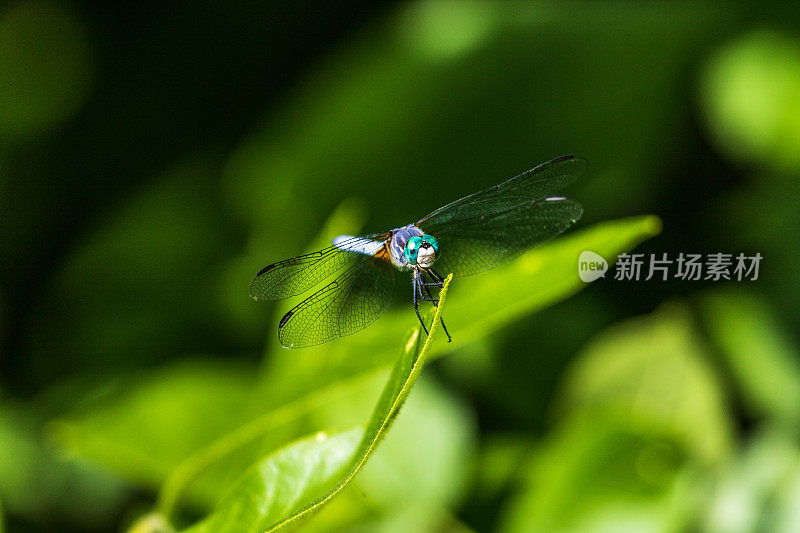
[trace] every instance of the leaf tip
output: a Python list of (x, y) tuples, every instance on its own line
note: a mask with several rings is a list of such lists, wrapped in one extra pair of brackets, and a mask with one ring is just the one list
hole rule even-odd
[(663, 228), (663, 223), (659, 216), (653, 215), (649, 215), (644, 218), (643, 224), (647, 233), (653, 236), (660, 234)]
[(175, 530), (164, 515), (156, 513), (151, 513), (141, 517), (128, 529), (128, 533), (173, 533)]

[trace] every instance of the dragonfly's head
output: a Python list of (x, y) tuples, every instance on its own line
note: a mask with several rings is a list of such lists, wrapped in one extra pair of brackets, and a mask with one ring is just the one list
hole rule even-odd
[(407, 262), (411, 265), (418, 265), (419, 267), (426, 268), (430, 267), (436, 259), (439, 252), (439, 244), (436, 238), (430, 235), (424, 235), (420, 236), (413, 236), (409, 238), (405, 245), (404, 254)]

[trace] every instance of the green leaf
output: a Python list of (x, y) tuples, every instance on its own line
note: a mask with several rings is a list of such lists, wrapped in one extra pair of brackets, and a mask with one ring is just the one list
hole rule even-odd
[(313, 508), (325, 502), (329, 496), (331, 481), (347, 475), (343, 471), (352, 463), (364, 435), (364, 428), (357, 428), (330, 436), (322, 433), (308, 437), (292, 444), (267, 457), (253, 468), (249, 469), (235, 485), (230, 493), (221, 503), (218, 510), (202, 523), (188, 530), (195, 532), (258, 532), (273, 528), (275, 524), (295, 517), (306, 508)]
[[(358, 488), (366, 494), (371, 507), (394, 513), (398, 506), (436, 507), (451, 508), (460, 500), (471, 479), (469, 464), (475, 450), (476, 430), (472, 414), (465, 404), (436, 381), (431, 374), (423, 374), (416, 384), (414, 390), (403, 407), (402, 414), (393, 425), (392, 429), (357, 479)], [(365, 496), (360, 492), (354, 491), (355, 496), (363, 506)]]
[(505, 533), (573, 531), (588, 532), (633, 531), (665, 532), (686, 530), (685, 515), (693, 503), (686, 476), (681, 475), (684, 456), (670, 435), (653, 426), (625, 418), (595, 414), (572, 419), (550, 434), (533, 456), (530, 466), (523, 470), (524, 490), (511, 500), (498, 530)]
[(688, 452), (697, 459), (708, 464), (718, 463), (727, 457), (732, 448), (733, 431), (721, 383), (714, 369), (708, 362), (708, 353), (694, 327), (686, 307), (673, 303), (664, 305), (651, 315), (635, 318), (614, 326), (597, 336), (579, 356), (565, 377), (560, 399), (559, 420), (577, 413), (598, 416), (605, 413), (618, 414), (673, 434), (684, 443)]
[(349, 486), (310, 520), (302, 520), (302, 531), (322, 533), (364, 529), (370, 531), (406, 531), (410, 532), (457, 531), (451, 511), (459, 507), (470, 490), (469, 486), (474, 479), (471, 467), (477, 454), (476, 430), (474, 416), (466, 403), (439, 383), (435, 375), (423, 371), (399, 416), (368, 462)]
[(368, 424), (364, 430), (359, 428), (329, 436), (321, 434), (304, 439), (273, 454), (249, 469), (226, 496), (213, 514), (189, 530), (195, 532), (211, 532), (272, 531), (293, 522), (325, 504), (345, 487), (361, 469), (393, 422), (425, 364), (429, 350), (441, 327), (439, 321), (445, 307), (447, 292), (453, 276), (448, 276), (439, 296), (440, 301), (431, 321), (430, 335), (420, 344), (421, 328), (415, 328), (405, 343), (403, 353), (397, 360)]
[(607, 329), (590, 342), (566, 373), (556, 403), (555, 428), (531, 459), (531, 468), (525, 473), (525, 488), (510, 506), (501, 531), (615, 531), (619, 530), (678, 531), (686, 529), (688, 520), (702, 500), (711, 473), (731, 458), (735, 439), (722, 385), (713, 366), (708, 363), (709, 354), (693, 326), (692, 317), (684, 305), (668, 303), (650, 315), (634, 318)]

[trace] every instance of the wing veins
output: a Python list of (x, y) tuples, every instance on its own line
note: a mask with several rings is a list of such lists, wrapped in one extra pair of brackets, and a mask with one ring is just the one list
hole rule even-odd
[[(356, 283), (359, 276), (366, 275), (371, 267), (372, 256), (360, 254), (352, 258), (354, 262), (335, 279), (299, 303), (286, 314), (289, 318), (278, 327), (279, 338), (284, 346), (308, 346), (322, 343), (335, 338), (351, 334), (361, 329), (378, 318), (388, 304), (390, 290), (380, 287), (376, 279), (374, 285), (364, 284), (360, 286)], [(379, 310), (371, 306), (365, 307), (360, 305), (369, 299), (370, 291), (374, 291), (372, 295), (380, 305)], [(357, 314), (349, 322), (342, 316), (349, 308), (357, 310)], [(302, 326), (317, 327), (321, 328), (310, 334)], [(355, 298), (354, 307), (347, 306), (350, 298)], [(333, 318), (325, 319), (325, 314), (334, 313)], [(320, 338), (309, 338), (318, 333)], [(378, 263), (377, 268), (386, 268)], [(300, 329), (293, 332), (293, 326)], [(291, 343), (291, 337), (296, 337)], [(306, 316), (308, 312), (314, 313)]]
[[(544, 163), (507, 180), (502, 183), (464, 197), (435, 210), (418, 221), (417, 226), (437, 224), (437, 219), (442, 220), (457, 209), (465, 209), (487, 202), (497, 202), (501, 200), (512, 201), (517, 198), (526, 197), (532, 200), (546, 197), (575, 181), (589, 164), (583, 159), (571, 155), (560, 157)], [(544, 175), (546, 171), (555, 172), (562, 168), (564, 172), (560, 174)], [(531, 199), (529, 189), (535, 190), (540, 189)]]
[(315, 252), (311, 252), (275, 263), (266, 267), (259, 272), (251, 283), (250, 290), (251, 297), (255, 299), (279, 300), (300, 294), (329, 277), (333, 275), (347, 265), (349, 254), (360, 254), (360, 252), (344, 249), (351, 244), (384, 239), (387, 234), (375, 234), (353, 237)]

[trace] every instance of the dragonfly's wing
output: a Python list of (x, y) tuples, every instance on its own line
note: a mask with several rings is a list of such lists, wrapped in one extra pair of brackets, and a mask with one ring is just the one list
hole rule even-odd
[(527, 249), (534, 247), (561, 233), (580, 218), (583, 210), (578, 202), (564, 197), (549, 197), (539, 200), (532, 200), (492, 213), (470, 217), (447, 224), (430, 224), (421, 229), (436, 237), (440, 246), (440, 252), (433, 267), (444, 276), (451, 272), (456, 276), (469, 276), (497, 267), (515, 258)]
[(452, 272), (455, 276), (466, 276), (482, 272), (501, 265), (514, 258), (527, 249), (542, 243), (561, 233), (580, 218), (583, 210), (578, 202), (564, 197), (550, 195), (575, 180), (587, 166), (586, 160), (567, 155), (541, 165), (501, 184), (461, 199), (435, 211), (415, 224), (424, 231), (436, 237), (440, 245), (440, 255), (435, 262), (435, 269), (445, 275)]
[(389, 235), (383, 234), (355, 237), (349, 237), (319, 251), (284, 260), (270, 265), (262, 269), (253, 280), (250, 287), (250, 296), (256, 300), (278, 300), (301, 294), (324, 279), (347, 266), (356, 258), (363, 254), (352, 251), (371, 246), (377, 241), (385, 240)]
[(290, 310), (281, 320), (278, 327), (279, 340), (285, 347), (305, 347), (321, 344), (337, 338), (355, 333), (375, 321), (389, 305), (392, 291), (394, 269), (390, 262), (377, 257), (360, 253), (348, 252), (348, 266), (332, 281)]
[(526, 201), (541, 199), (554, 194), (574, 181), (588, 166), (587, 160), (571, 155), (567, 155), (551, 160), (523, 173), (500, 184), (457, 200), (434, 211), (417, 222), (417, 226), (423, 228), (433, 228), (481, 214), (485, 215), (517, 205)]

